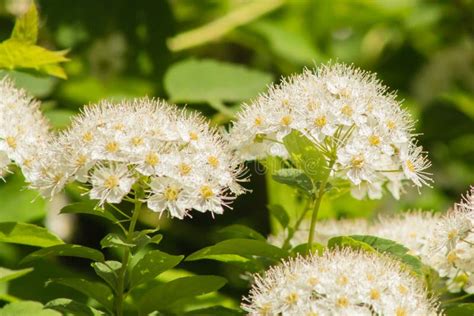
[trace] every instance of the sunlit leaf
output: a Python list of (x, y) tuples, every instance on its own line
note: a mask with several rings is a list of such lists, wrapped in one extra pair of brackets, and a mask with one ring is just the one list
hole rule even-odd
[(14, 243), (19, 244), (42, 247), (47, 247), (62, 244), (64, 243), (60, 238), (55, 235), (51, 233), (45, 228), (31, 224), (24, 223), (10, 222), (4, 222), (0, 224), (0, 242)]
[(38, 14), (36, 6), (33, 1), (26, 13), (16, 20), (12, 33), (11, 38), (25, 43), (31, 44), (35, 44), (37, 40), (38, 30)]
[(61, 316), (61, 313), (53, 310), (44, 308), (42, 304), (37, 302), (29, 301), (19, 301), (8, 304), (4, 307), (0, 309), (0, 316), (20, 316), (24, 315), (24, 316), (28, 315), (41, 316)]
[(0, 282), (6, 282), (20, 277), (34, 270), (32, 269), (34, 268), (29, 268), (17, 270), (12, 270), (2, 267), (0, 267)]

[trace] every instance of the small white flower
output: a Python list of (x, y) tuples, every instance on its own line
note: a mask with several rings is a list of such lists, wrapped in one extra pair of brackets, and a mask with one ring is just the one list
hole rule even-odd
[(153, 211), (162, 213), (166, 210), (168, 210), (171, 216), (182, 219), (186, 216), (189, 210), (193, 207), (192, 202), (190, 199), (190, 187), (184, 187), (182, 182), (172, 178), (164, 177), (166, 178), (153, 178), (150, 184), (151, 194), (147, 199), (147, 206)]
[(106, 202), (111, 203), (120, 203), (124, 196), (128, 194), (132, 186), (136, 180), (132, 176), (126, 165), (122, 164), (112, 164), (109, 166), (100, 166), (95, 169), (91, 176), (92, 189), (90, 191), (91, 198), (100, 200), (100, 205), (102, 205)]

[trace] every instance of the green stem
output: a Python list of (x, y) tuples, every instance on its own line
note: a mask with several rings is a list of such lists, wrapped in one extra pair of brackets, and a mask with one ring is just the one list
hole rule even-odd
[(308, 200), (308, 202), (305, 206), (300, 216), (297, 220), (293, 228), (293, 230), (289, 231), (288, 235), (283, 244), (283, 248), (285, 249), (289, 248), (289, 244), (295, 233), (298, 229), (301, 223), (305, 217), (308, 211), (308, 210), (313, 208), (312, 204), (313, 200)]
[[(130, 256), (130, 248), (126, 247), (124, 253), (123, 253), (121, 270), (120, 268), (117, 283), (118, 283), (116, 297), (115, 301), (116, 309), (116, 316), (123, 316), (123, 307), (125, 284), (125, 278), (127, 270), (129, 260)], [(133, 212), (128, 231), (126, 234), (126, 242), (129, 243), (132, 241), (132, 238), (142, 205), (141, 199), (144, 191), (140, 188), (136, 188), (135, 191), (136, 192), (134, 202), (135, 207)]]
[(473, 295), (474, 294), (465, 294), (465, 295), (453, 298), (448, 300), (445, 300), (441, 303), (446, 304), (447, 304), (459, 301), (467, 298)]
[(317, 194), (313, 200), (313, 207), (311, 221), (307, 246), (308, 246), (308, 252), (312, 250), (312, 247), (314, 236), (315, 227), (319, 210), (322, 199), (325, 192), (325, 187), (327, 182), (327, 178), (325, 181), (321, 182), (319, 190)]
[(315, 227), (318, 215), (319, 210), (323, 197), (325, 193), (326, 184), (327, 184), (336, 160), (335, 155), (332, 155), (328, 165), (329, 171), (326, 177), (321, 181), (319, 189), (317, 195), (314, 196), (312, 205), (313, 205), (312, 215), (311, 219), (309, 235), (307, 244), (308, 248), (308, 252), (312, 250), (313, 241), (314, 239)]

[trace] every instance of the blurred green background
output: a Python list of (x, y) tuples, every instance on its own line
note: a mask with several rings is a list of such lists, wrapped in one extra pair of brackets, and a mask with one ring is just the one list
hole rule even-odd
[[(413, 0), (314, 0), (220, 0), (131, 0), (79, 1), (43, 0), (37, 2), (40, 12), (40, 31), (38, 45), (56, 50), (68, 49), (70, 62), (63, 64), (69, 79), (65, 80), (23, 72), (7, 72), (22, 86), (43, 101), (42, 109), (57, 130), (67, 126), (70, 116), (78, 112), (81, 106), (104, 98), (115, 99), (150, 96), (163, 98), (203, 113), (215, 124), (226, 126), (239, 105), (264, 91), (270, 82), (330, 60), (351, 63), (364, 69), (377, 72), (385, 84), (398, 92), (399, 98), (416, 119), (420, 142), (426, 148), (433, 163), (431, 170), (435, 181), (433, 188), (423, 188), (420, 193), (410, 187), (399, 202), (388, 196), (378, 201), (355, 201), (347, 195), (336, 201), (325, 201), (322, 216), (341, 217), (373, 216), (379, 212), (393, 212), (415, 208), (445, 211), (474, 181), (474, 5), (472, 0), (429, 1)], [(170, 221), (164, 217), (159, 223), (153, 213), (143, 218), (142, 225), (161, 225), (165, 238), (161, 248), (173, 254), (187, 254), (215, 242), (220, 236), (214, 232), (231, 223), (245, 224), (267, 234), (271, 229), (266, 204), (279, 202), (289, 207), (294, 201), (289, 189), (266, 182), (265, 177), (254, 173), (248, 187), (252, 192), (238, 199), (233, 209), (214, 219), (208, 214), (194, 214), (192, 219)], [(63, 204), (82, 198), (71, 185), (66, 194), (52, 201), (44, 201), (34, 192), (24, 189), (23, 179), (17, 174), (8, 176), (5, 183), (0, 183), (0, 221), (19, 221), (44, 223), (69, 241), (95, 247), (110, 228), (101, 221), (88, 217), (75, 218), (55, 215)], [(50, 264), (39, 263), (35, 272), (10, 284), (9, 293), (19, 297), (45, 301), (64, 289), (54, 286), (43, 288), (44, 281), (53, 275), (88, 272), (88, 264), (79, 260), (62, 259)], [(8, 38), (13, 27), (14, 19), (28, 8), (29, 0), (0, 0), (0, 41)], [(239, 294), (245, 291), (243, 279), (219, 263), (182, 263), (181, 268), (202, 273), (216, 273), (216, 269), (232, 280), (225, 292)], [(0, 245), (0, 266), (12, 266), (31, 249), (24, 247)], [(257, 165), (249, 164), (252, 171)]]

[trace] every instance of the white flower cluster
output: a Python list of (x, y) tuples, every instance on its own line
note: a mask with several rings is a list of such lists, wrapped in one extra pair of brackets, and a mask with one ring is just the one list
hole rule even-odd
[(366, 195), (373, 199), (381, 198), (384, 184), (397, 199), (403, 189), (403, 183), (410, 179), (417, 187), (428, 184), (431, 180), (426, 170), (431, 164), (423, 154), (422, 148), (418, 146), (413, 133), (413, 122), (409, 114), (401, 107), (394, 93), (387, 93), (387, 88), (380, 83), (373, 74), (342, 64), (329, 64), (313, 71), (307, 70), (301, 74), (284, 80), (280, 85), (271, 87), (268, 93), (259, 97), (240, 112), (229, 137), (244, 160), (260, 159), (270, 156), (288, 157), (288, 153), (282, 143), (283, 138), (293, 130), (297, 130), (321, 147), (334, 146), (336, 150), (332, 176), (348, 180), (352, 183), (352, 195), (360, 199)]
[(144, 98), (115, 104), (107, 102), (85, 107), (82, 113), (74, 118), (70, 128), (49, 143), (47, 152), (42, 160), (42, 177), (32, 181), (32, 187), (37, 188), (45, 194), (53, 194), (62, 188), (65, 183), (74, 180), (92, 185), (89, 194), (91, 198), (99, 200), (101, 205), (105, 203), (118, 203), (132, 191), (132, 186), (138, 182), (147, 186), (148, 194), (145, 201), (151, 210), (161, 213), (168, 210), (172, 217), (183, 218), (192, 209), (202, 212), (221, 214), (235, 197), (244, 192), (238, 182), (243, 170), (240, 164), (234, 159), (228, 146), (216, 132), (200, 116), (187, 113), (163, 102)]
[(8, 170), (8, 166), (13, 162), (22, 167), (24, 175), (28, 180), (32, 180), (35, 176), (30, 167), (37, 162), (40, 152), (43, 151), (45, 140), (49, 138), (48, 125), (44, 119), (39, 109), (39, 102), (36, 101), (23, 90), (15, 87), (10, 79), (6, 77), (0, 80), (0, 177)]
[(471, 187), (470, 192), (464, 197), (462, 201), (454, 206), (439, 222), (428, 244), (428, 250), (426, 256), (426, 262), (436, 269), (440, 276), (447, 279), (447, 287), (450, 292), (458, 292), (462, 290), (469, 294), (474, 294), (474, 187)]
[(321, 256), (299, 257), (285, 262), (281, 265), (270, 268), (263, 276), (257, 276), (249, 295), (242, 303), (242, 308), (252, 315), (386, 315), (402, 316), (415, 315), (440, 315), (437, 304), (430, 298), (421, 280), (412, 275), (396, 261), (386, 256), (347, 249), (338, 249), (326, 252)]

